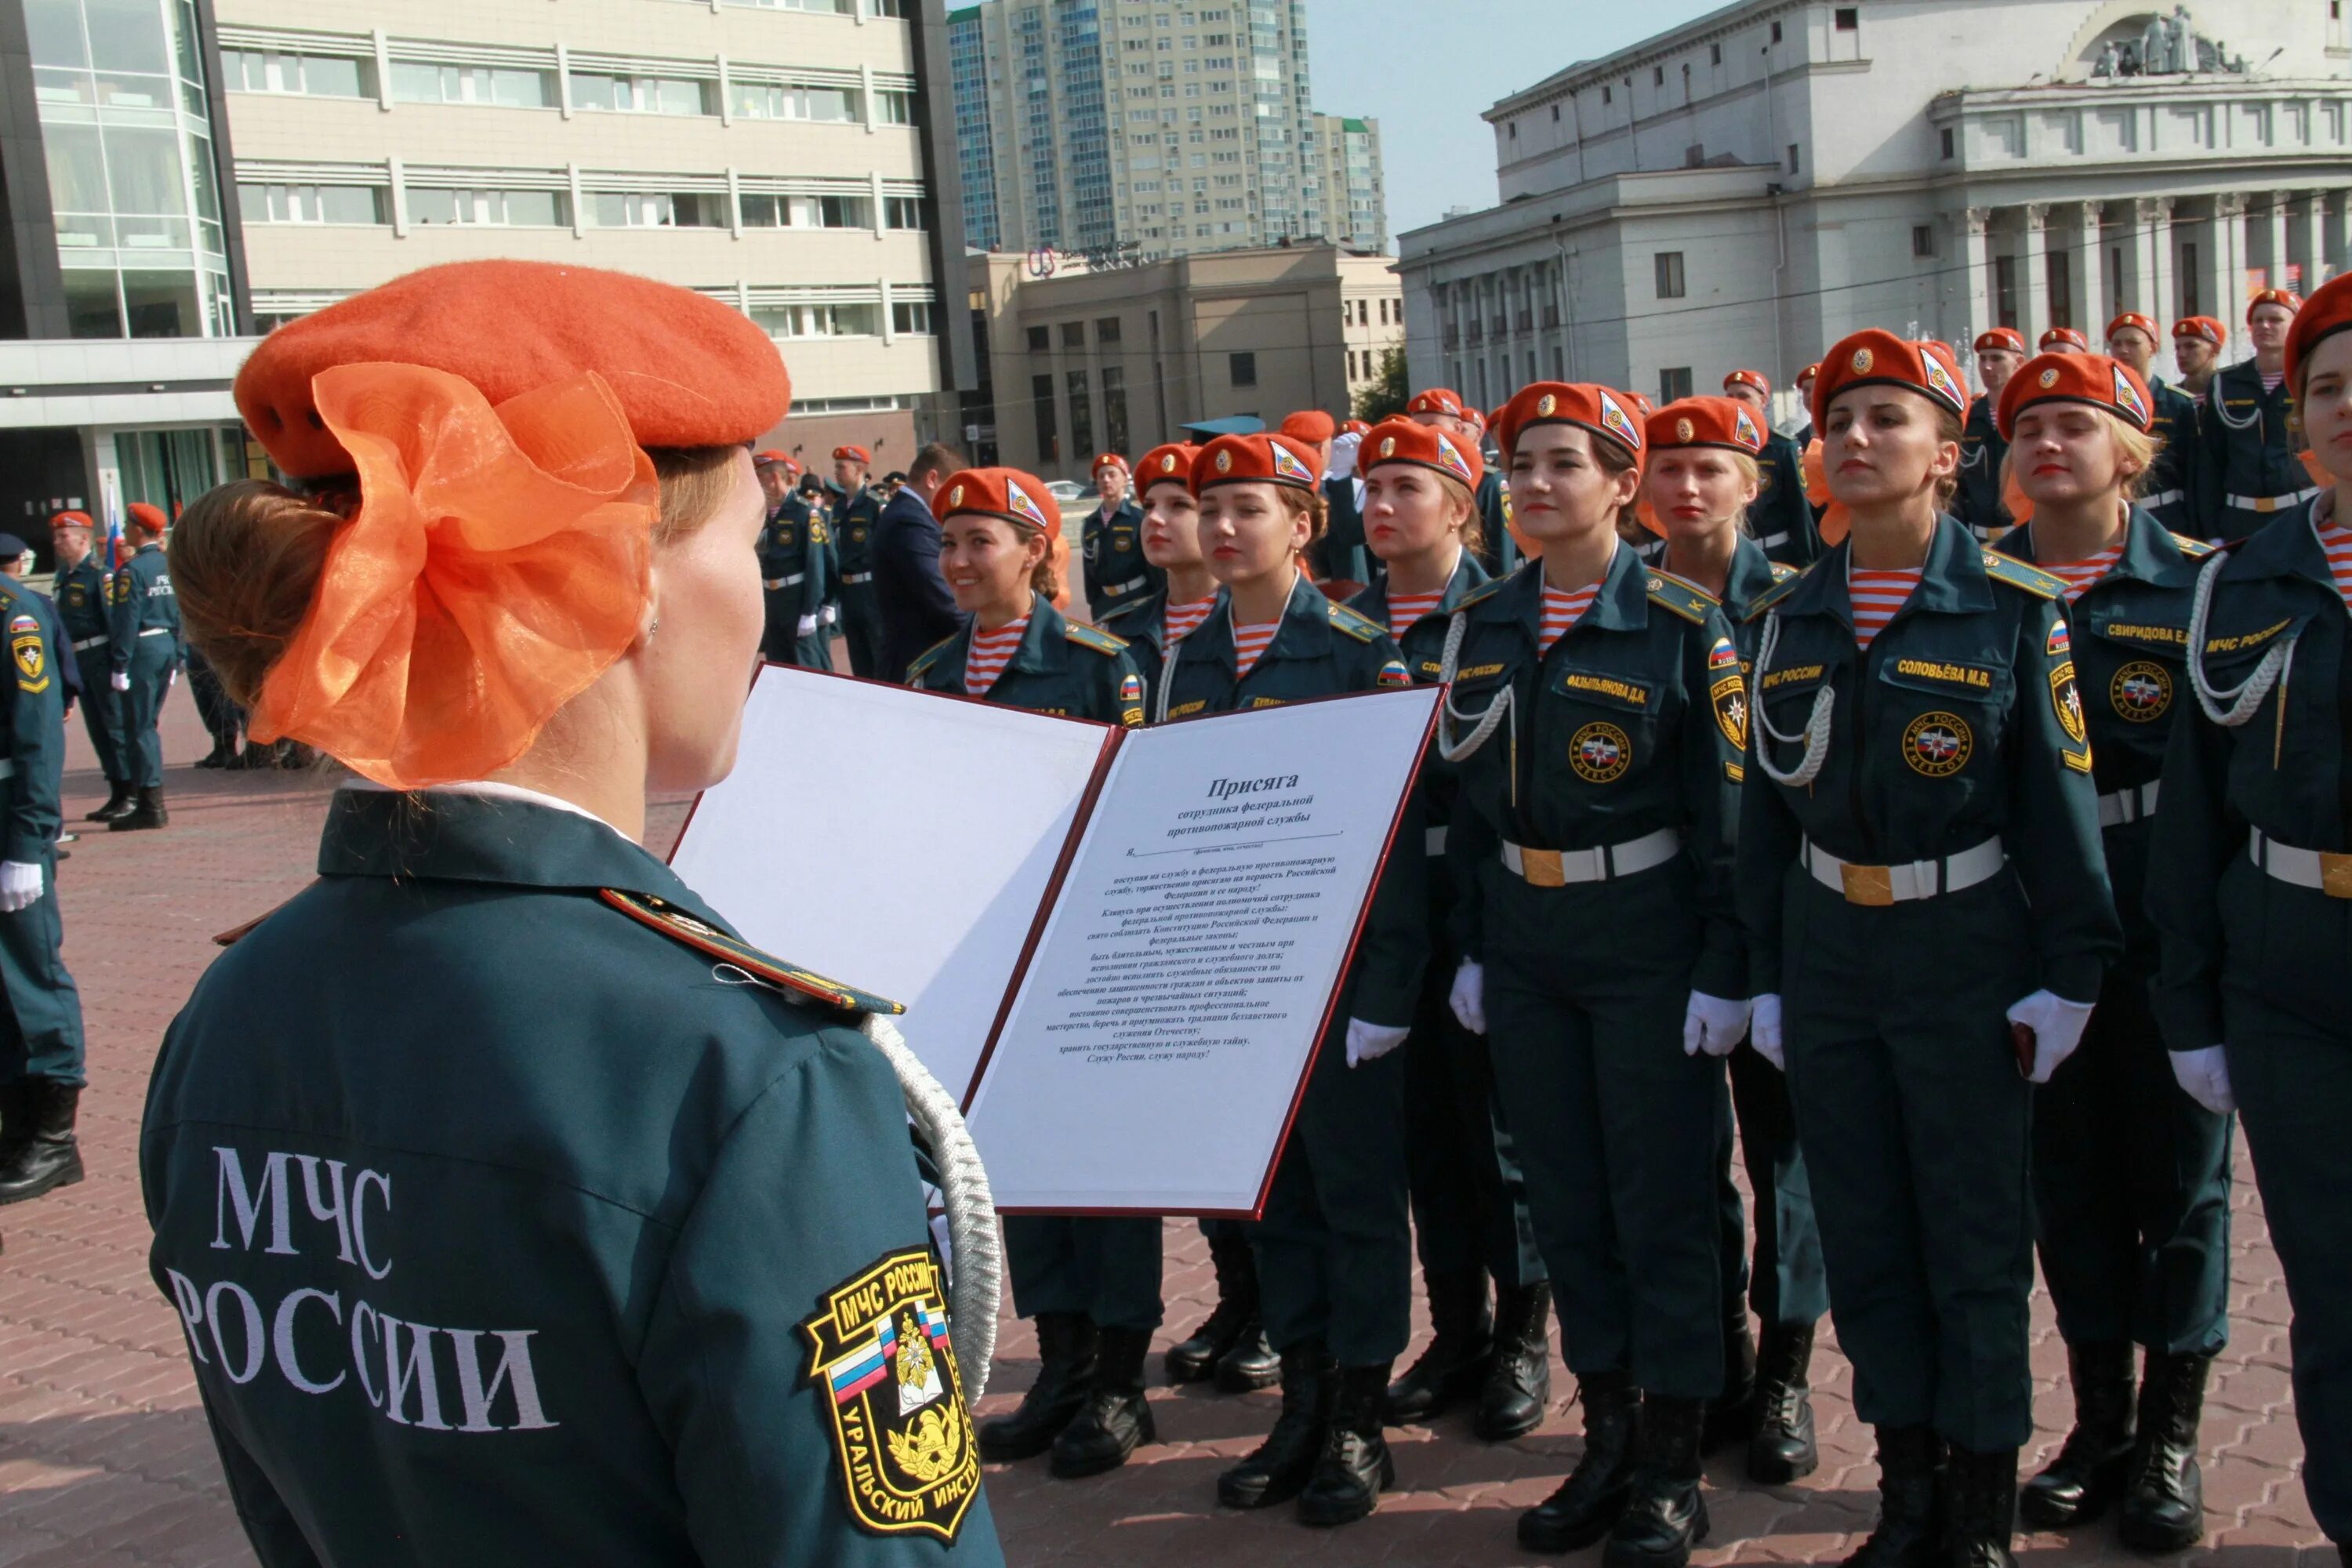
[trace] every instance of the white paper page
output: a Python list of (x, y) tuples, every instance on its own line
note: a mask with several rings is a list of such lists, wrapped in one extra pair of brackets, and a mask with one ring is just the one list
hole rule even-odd
[(964, 1096), (1108, 733), (1096, 725), (805, 670), (765, 667), (746, 707), (740, 754), (732, 774), (701, 797), (672, 858), (673, 869), (758, 948), (829, 978), (906, 1005), (902, 1028), (910, 1046), (950, 1093)]
[(1173, 724), (1129, 737), (1107, 783), (973, 1102), (970, 1121), (1000, 1206), (1055, 1210), (1247, 1211), (1255, 1205), (1433, 713), (1438, 689), (1428, 687)]

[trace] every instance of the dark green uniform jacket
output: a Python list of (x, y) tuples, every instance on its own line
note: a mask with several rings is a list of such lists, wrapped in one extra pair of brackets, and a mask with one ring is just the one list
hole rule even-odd
[(1362, 516), (1356, 499), (1357, 476), (1326, 479), (1320, 489), (1328, 508), (1325, 530), (1309, 549), (1309, 562), (1318, 581), (1335, 580), (1361, 584), (1370, 582), (1378, 566), (1366, 546)]
[(2151, 374), (2147, 379), (2155, 405), (2153, 431), (2163, 442), (2153, 465), (2141, 488), (2139, 503), (2152, 512), (2161, 526), (2178, 531), (2191, 529), (2193, 509), (2193, 473), (2199, 441), (2198, 402), (2178, 388)]
[(137, 645), (142, 637), (169, 649), (173, 665), (179, 660), (183, 643), (181, 617), (170, 582), (166, 557), (161, 545), (151, 543), (142, 546), (114, 575), (110, 587), (110, 668), (117, 674), (130, 670), (135, 655), (144, 652)]
[[(1748, 528), (1758, 544), (1772, 561), (1801, 568), (1817, 558), (1822, 549), (1811, 507), (1805, 493), (1801, 448), (1785, 437), (1771, 433), (1757, 460), (1762, 483), (1758, 499), (1748, 509)], [(1736, 597), (1726, 604), (1738, 604)]]
[(1161, 574), (1144, 558), (1141, 544), (1142, 509), (1129, 497), (1106, 518), (1099, 506), (1086, 515), (1081, 532), (1084, 584), (1089, 611), (1098, 618), (1128, 601), (1156, 590), (1161, 584)]
[(1996, 398), (1987, 394), (1974, 399), (1964, 420), (1958, 488), (1951, 514), (1967, 526), (1980, 542), (2011, 525), (2011, 520), (2004, 503), (2001, 471), (2010, 444), (2000, 435), (1995, 423)]
[[(2192, 468), (2194, 531), (2209, 539), (2233, 541), (2259, 529), (2281, 510), (2277, 498), (2298, 497), (2310, 491), (2314, 484), (2299, 457), (2300, 433), (2292, 426), (2292, 400), (2285, 382), (2265, 392), (2256, 363), (2248, 359), (2216, 372), (2198, 412), (2199, 439)], [(2268, 512), (2245, 504), (2256, 500), (2274, 502)]]
[(1482, 538), (1477, 558), (1490, 578), (1515, 571), (1521, 558), (1507, 528), (1509, 511), (1506, 481), (1500, 468), (1489, 466), (1484, 473), (1474, 497), (1480, 518)]
[(331, 805), (315, 883), (216, 960), (167, 1033), (149, 1090), (141, 1153), (154, 1279), (179, 1312), (234, 1502), (264, 1564), (362, 1566), (1001, 1563), (978, 1468), (899, 1086), (851, 1009), (874, 1002), (752, 952), (653, 856), (595, 820), (549, 805), (454, 791), (411, 795), (347, 788)]
[(818, 512), (796, 491), (781, 502), (770, 517), (760, 542), (761, 576), (770, 598), (772, 618), (789, 616), (795, 626), (800, 617), (815, 614), (831, 593), (824, 569), (830, 535)]
[[(1474, 553), (1465, 550), (1435, 610), (1415, 621), (1400, 641), (1405, 663), (1414, 684), (1433, 684), (1441, 678), (1443, 652), (1452, 615), (1463, 600), (1492, 580)], [(1441, 830), (1450, 823), (1456, 784), (1452, 768), (1433, 748), (1425, 761), (1419, 784), (1428, 830)], [(1390, 584), (1384, 575), (1349, 601), (1347, 606), (1377, 626), (1387, 628), (1391, 625)], [(1452, 901), (1441, 892), (1440, 903)]]
[[(987, 693), (985, 700), (1037, 712), (1135, 727), (1144, 721), (1144, 685), (1124, 640), (1094, 626), (1067, 619), (1045, 597), (1033, 592), (1032, 607), (1021, 644)], [(916, 658), (909, 666), (908, 684), (920, 690), (966, 695), (965, 672), (973, 626), (970, 625)]]
[[(2097, 824), (2092, 752), (2058, 600), (2063, 584), (2011, 558), (1983, 552), (1955, 520), (1940, 520), (1918, 588), (1865, 652), (1856, 648), (1847, 581), (1850, 544), (1835, 546), (1813, 567), (1750, 607), (1749, 616), (1778, 615), (1776, 645), (1760, 652), (1751, 689), (1778, 734), (1801, 736), (1822, 686), (1835, 693), (1822, 769), (1808, 788), (1783, 786), (1755, 769), (1743, 799), (1740, 903), (1751, 945), (1751, 976), (1756, 994), (1782, 989), (1782, 888), (1805, 837), (1844, 862), (1872, 867), (1944, 858), (2000, 837), (2032, 908), (2041, 984), (2068, 1000), (2093, 1001), (2120, 943)], [(1769, 740), (1758, 725), (1755, 742), (1784, 773), (1797, 767), (1802, 746)]]
[(879, 518), (883, 503), (877, 492), (869, 486), (862, 486), (856, 494), (845, 498), (836, 509), (833, 531), (842, 585), (850, 586), (870, 584), (872, 566), (871, 529)]
[(5, 705), (5, 725), (0, 726), (8, 773), (0, 789), (7, 808), (0, 823), (0, 860), (48, 867), (61, 825), (61, 791), (65, 748), (63, 726), (64, 684), (53, 660), (46, 608), (37, 594), (11, 579), (0, 578), (0, 611), (6, 615), (12, 679), (0, 685), (0, 702)]
[(1170, 639), (1167, 634), (1167, 592), (1164, 584), (1150, 594), (1129, 601), (1103, 618), (1103, 628), (1125, 641), (1127, 652), (1144, 681), (1147, 713), (1156, 705), (1158, 682), (1160, 678)]
[[(1504, 840), (1528, 849), (1580, 850), (1628, 843), (1665, 828), (1681, 833), (1703, 931), (1690, 988), (1733, 999), (1748, 994), (1733, 898), (1732, 857), (1745, 721), (1736, 650), (1717, 601), (1688, 584), (1643, 565), (1631, 549), (1620, 547), (1589, 609), (1548, 653), (1538, 654), (1543, 584), (1540, 563), (1532, 563), (1465, 599), (1460, 610), (1466, 621), (1451, 702), (1456, 736), (1466, 736), (1491, 704), (1510, 692), (1508, 734), (1496, 734), (1461, 764), (1461, 793), (1449, 835), (1449, 855), (1465, 888), (1493, 873)], [(1465, 896), (1456, 906), (1456, 932), (1465, 956), (1484, 958), (1483, 899)]]

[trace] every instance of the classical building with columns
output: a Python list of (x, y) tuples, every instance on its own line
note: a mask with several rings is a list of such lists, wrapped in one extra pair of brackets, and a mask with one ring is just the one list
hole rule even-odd
[(1491, 407), (1531, 378), (1590, 380), (1665, 396), (1716, 390), (1730, 368), (1764, 368), (1784, 385), (1838, 337), (1868, 325), (1966, 345), (1987, 326), (2075, 326), (2095, 337), (2116, 311), (2216, 315), (2231, 324), (2231, 358), (2243, 353), (2242, 304), (2252, 289), (2278, 281), (2307, 291), (2347, 262), (2347, 201), (2352, 195), (2352, 25), (2305, 0), (2233, 0), (2160, 9), (2144, 0), (1743, 0), (1604, 58), (1572, 65), (1486, 110), (1496, 138), (1499, 205), (1401, 236), (1411, 374)]

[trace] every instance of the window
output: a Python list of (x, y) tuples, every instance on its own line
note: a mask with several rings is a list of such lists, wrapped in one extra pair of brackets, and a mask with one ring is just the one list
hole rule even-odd
[(1550, 119), (1552, 122), (1557, 123), (1560, 121), (1560, 111), (1559, 104), (1555, 103), (1550, 106)]
[(845, 89), (790, 87), (737, 80), (730, 83), (731, 112), (745, 118), (838, 123), (852, 123), (860, 118), (856, 93)]
[(878, 306), (873, 303), (845, 303), (754, 308), (751, 318), (773, 338), (791, 339), (826, 337), (878, 336)]
[(1940, 131), (1940, 155), (1943, 160), (1951, 160), (1956, 154), (1956, 139), (1955, 131), (1948, 126)]
[[(747, 227), (799, 228), (870, 228), (870, 199), (859, 196), (776, 195), (744, 194), (740, 198), (742, 225)], [(723, 211), (718, 226), (724, 226), (724, 196), (713, 196)]]
[(1229, 384), (1234, 388), (1254, 387), (1258, 384), (1255, 353), (1234, 353), (1229, 354)]
[(1106, 441), (1108, 449), (1121, 452), (1129, 450), (1130, 433), (1122, 367), (1112, 365), (1102, 368), (1101, 375)]
[(1840, 6), (1835, 8), (1833, 15), (1833, 30), (1847, 32), (1857, 31), (1859, 26), (1858, 6)]
[(700, 116), (715, 112), (716, 84), (686, 79), (572, 73), (569, 79), (572, 106), (578, 110)]
[(892, 309), (894, 332), (929, 335), (932, 331), (931, 305), (924, 301), (894, 302)]
[(562, 193), (549, 191), (513, 191), (491, 189), (452, 190), (410, 187), (407, 192), (407, 216), (410, 223), (499, 226), (563, 226), (569, 224), (569, 202)]
[[(1098, 346), (1115, 345), (1121, 342), (1121, 323), (1118, 317), (1097, 319), (1095, 322), (1095, 338)], [(1119, 444), (1114, 441), (1113, 447), (1118, 447)]]
[(1801, 151), (1800, 144), (1792, 143), (1788, 145), (1786, 152), (1788, 173), (1792, 176), (1797, 175), (1801, 169)]
[(2014, 329), (2019, 325), (2017, 301), (2016, 258), (2009, 256), (1995, 257), (1995, 311), (1998, 324)]
[(2198, 279), (2198, 246), (2193, 242), (2186, 242), (2180, 245), (2179, 265), (2176, 274), (2179, 279), (2180, 315), (2196, 315), (2201, 313)]
[(1660, 373), (1660, 396), (1663, 404), (1691, 396), (1693, 393), (1693, 373), (1690, 367), (1663, 368)]
[(1932, 225), (1918, 225), (1912, 227), (1912, 255), (1916, 258), (1928, 258), (1935, 255), (1935, 232)]
[(553, 108), (557, 101), (552, 72), (499, 68), (448, 66), (395, 61), (392, 68), (392, 98), (401, 101), (457, 103), (534, 108)]
[(1049, 351), (1050, 344), (1048, 329), (1043, 326), (1033, 326), (1027, 329), (1026, 338), (1028, 350), (1032, 353), (1045, 353)]
[[(1066, 349), (1084, 348), (1087, 341), (1085, 323), (1080, 321), (1061, 323), (1060, 333), (1061, 345)], [(1080, 441), (1077, 446), (1083, 447), (1087, 444)]]
[(1507, 121), (1507, 139), (1514, 142), (1517, 141), (1518, 128), (1517, 121)]
[(1685, 297), (1685, 257), (1682, 252), (1657, 252), (1654, 257), (1656, 297), (1662, 299), (1677, 299)]
[(363, 186), (241, 184), (236, 187), (241, 215), (247, 224), (350, 224), (377, 226), (389, 223), (389, 191)]
[(1664, 86), (1665, 76), (1663, 66), (1654, 67), (1654, 86)]
[(875, 119), (877, 123), (905, 125), (913, 123), (913, 97), (911, 93), (897, 91), (879, 91), (876, 94)]
[(1719, 67), (1722, 63), (1722, 47), (1719, 42), (1710, 45), (1710, 65)]
[(1776, 20), (1770, 23), (1769, 37), (1771, 44), (1776, 45), (1780, 44), (1783, 39), (1782, 22)]
[(1066, 374), (1072, 449), (1074, 453), (1091, 454), (1094, 450), (1092, 406), (1089, 393), (1089, 374), (1084, 370), (1070, 370)]
[(2073, 327), (2071, 291), (2072, 253), (2065, 248), (2053, 247), (2045, 254), (2050, 325), (2061, 327)]
[(361, 98), (375, 96), (373, 61), (331, 57), (223, 49), (222, 61), (225, 84), (229, 89), (310, 95)]
[[(1037, 431), (1037, 450), (1040, 466), (1049, 470), (1060, 463), (1060, 451), (1053, 377), (1049, 374), (1036, 374), (1032, 377), (1034, 416)], [(1044, 329), (1034, 329), (1041, 334)]]
[(885, 197), (886, 226), (895, 230), (921, 231), (928, 229), (925, 205), (921, 198), (904, 196)]
[(726, 196), (719, 193), (597, 193), (591, 197), (594, 225), (601, 227), (634, 227), (695, 226), (719, 228), (729, 227)]
[(1611, 86), (1604, 84), (1603, 89), (1603, 101), (1605, 105), (1613, 101), (1613, 90)]

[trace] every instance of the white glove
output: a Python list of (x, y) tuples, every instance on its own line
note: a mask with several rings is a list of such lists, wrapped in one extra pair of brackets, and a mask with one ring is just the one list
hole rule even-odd
[(1330, 457), (1328, 478), (1343, 479), (1354, 476), (1362, 436), (1353, 433), (1343, 433), (1334, 438), (1330, 447)]
[(828, 603), (822, 609), (819, 619), (822, 624), (828, 626), (835, 625), (838, 617), (837, 606)]
[(1392, 1027), (1375, 1025), (1352, 1016), (1348, 1023), (1346, 1047), (1349, 1066), (1352, 1068), (1384, 1056), (1402, 1043), (1410, 1033), (1409, 1027)]
[(797, 635), (803, 637), (813, 637), (818, 629), (818, 616), (812, 615), (800, 616), (797, 625)]
[(1693, 990), (1688, 1000), (1684, 1026), (1684, 1044), (1686, 1056), (1695, 1056), (1703, 1050), (1711, 1057), (1727, 1056), (1748, 1032), (1750, 1005), (1746, 1000), (1727, 1000)]
[(2032, 1029), (2034, 1038), (2034, 1062), (2027, 1079), (2034, 1084), (2046, 1084), (2057, 1067), (2074, 1051), (2095, 1007), (2093, 1004), (2071, 1002), (2042, 988), (2010, 1006), (2006, 1016), (2011, 1022)]
[(115, 672), (110, 675), (110, 684), (112, 689), (119, 692), (127, 692), (130, 689), (130, 679), (127, 672)]
[[(2229, 1114), (2237, 1109), (2222, 1046), (2217, 1045), (2204, 1048), (2169, 1052), (2172, 1072), (2180, 1088), (2204, 1108), (2217, 1114)], [(0, 868), (0, 876), (5, 876), (5, 868)]]
[(1778, 1069), (1786, 1070), (1782, 1033), (1782, 1013), (1781, 997), (1777, 994), (1767, 994), (1754, 997), (1750, 1003), (1750, 1043), (1756, 1051)]
[(178, 666), (174, 665), (169, 668), (167, 674), (167, 689), (175, 688), (177, 676), (179, 672)]
[(1487, 1029), (1484, 1006), (1483, 965), (1475, 961), (1465, 961), (1459, 967), (1452, 987), (1449, 1001), (1452, 1011), (1465, 1028), (1475, 1034), (1485, 1035)]
[(0, 861), (0, 913), (14, 913), (31, 906), (42, 894), (45, 878), (43, 867), (36, 863)]

